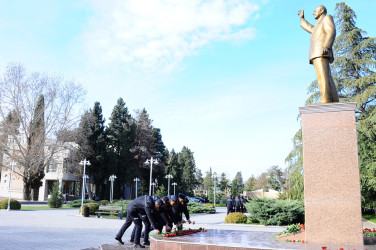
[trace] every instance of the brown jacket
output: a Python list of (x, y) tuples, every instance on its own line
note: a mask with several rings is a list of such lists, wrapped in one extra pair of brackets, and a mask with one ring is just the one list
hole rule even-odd
[[(301, 27), (308, 32), (312, 34), (310, 41), (309, 64), (313, 64), (312, 60), (318, 57), (328, 57), (331, 64), (334, 60), (333, 51), (332, 47), (336, 36), (336, 31), (332, 15), (328, 15), (322, 14), (318, 20), (315, 26), (314, 26), (309, 23), (303, 18), (301, 18)], [(329, 48), (329, 53), (326, 55), (322, 55), (323, 47)]]

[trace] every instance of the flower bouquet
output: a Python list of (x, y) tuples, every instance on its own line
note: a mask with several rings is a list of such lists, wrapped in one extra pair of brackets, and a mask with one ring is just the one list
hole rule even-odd
[(203, 228), (195, 229), (188, 228), (190, 229), (186, 230), (179, 230), (175, 229), (174, 232), (167, 232), (163, 234), (163, 236), (164, 238), (175, 237), (189, 235), (201, 232), (207, 232), (207, 230)]

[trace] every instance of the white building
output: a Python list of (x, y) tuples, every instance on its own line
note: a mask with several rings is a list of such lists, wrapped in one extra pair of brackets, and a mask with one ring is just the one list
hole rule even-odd
[(278, 199), (278, 198), (281, 193), (281, 192), (271, 189), (270, 189), (267, 191), (266, 191), (263, 189), (257, 189), (259, 190), (249, 191), (243, 191), (243, 196), (249, 199), (256, 198), (263, 198)]
[[(78, 178), (68, 171), (68, 162), (71, 157), (76, 146), (74, 143), (62, 143), (59, 147), (49, 164), (45, 169), (45, 175), (42, 181), (43, 185), (38, 189), (32, 190), (31, 198), (34, 200), (43, 201), (47, 200), (52, 188), (54, 182), (59, 181), (60, 190), (65, 194), (71, 195), (75, 194)], [(0, 157), (0, 197), (8, 197), (9, 193), (11, 176), (11, 169), (10, 160), (5, 154)], [(21, 166), (14, 167), (14, 172), (12, 182), (11, 197), (15, 199), (23, 199), (23, 187), (22, 168)], [(44, 148), (47, 152), (48, 147)]]

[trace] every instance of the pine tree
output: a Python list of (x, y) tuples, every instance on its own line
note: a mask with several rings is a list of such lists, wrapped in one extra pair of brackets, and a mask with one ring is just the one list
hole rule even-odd
[(235, 196), (239, 195), (243, 192), (244, 188), (244, 184), (241, 172), (237, 172), (233, 181), (232, 180), (231, 191), (231, 195)]
[(107, 132), (108, 134), (108, 150), (109, 162), (108, 175), (116, 174), (117, 178), (114, 184), (114, 198), (122, 197), (124, 193), (124, 186), (126, 183), (129, 187), (133, 182), (133, 177), (137, 174), (137, 170), (135, 166), (135, 162), (130, 151), (135, 142), (135, 130), (131, 116), (128, 112), (128, 109), (125, 105), (125, 103), (122, 98), (119, 98), (112, 112)]
[(158, 189), (155, 193), (156, 196), (160, 197), (167, 196), (167, 191), (163, 184), (161, 185), (160, 185)]
[(180, 166), (182, 170), (182, 179), (181, 188), (186, 191), (184, 192), (188, 195), (193, 195), (193, 189), (198, 185), (197, 181), (195, 177), (196, 169), (195, 161), (193, 156), (193, 152), (188, 148), (184, 146), (181, 151), (178, 157), (178, 163)]
[(228, 180), (225, 173), (222, 173), (220, 177), (219, 183), (219, 187), (222, 192), (226, 192), (229, 187), (229, 178)]
[(56, 180), (53, 184), (51, 195), (51, 198), (48, 199), (48, 205), (52, 208), (58, 208), (62, 207), (63, 201), (64, 200), (63, 195), (60, 191), (59, 188), (59, 182), (57, 181)]

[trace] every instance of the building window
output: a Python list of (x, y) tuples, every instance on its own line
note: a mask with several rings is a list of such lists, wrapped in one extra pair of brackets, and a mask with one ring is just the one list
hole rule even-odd
[(53, 160), (49, 163), (48, 167), (47, 172), (56, 172), (56, 164)]

